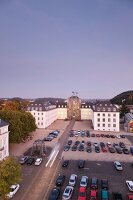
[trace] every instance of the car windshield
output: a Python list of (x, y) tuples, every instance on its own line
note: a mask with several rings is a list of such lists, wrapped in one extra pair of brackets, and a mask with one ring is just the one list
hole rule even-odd
[(81, 181), (81, 184), (84, 185), (87, 183), (85, 181)]
[[(69, 189), (67, 187), (65, 191), (65, 196), (67, 196), (69, 192)], [(63, 194), (63, 196), (64, 196), (64, 195)]]
[(85, 192), (80, 192), (80, 197), (85, 197)]

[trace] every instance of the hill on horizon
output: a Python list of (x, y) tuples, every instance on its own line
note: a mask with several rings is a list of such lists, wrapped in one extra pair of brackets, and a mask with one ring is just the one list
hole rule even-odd
[(126, 91), (121, 93), (117, 95), (113, 98), (111, 100), (112, 103), (115, 104), (121, 105), (123, 102), (127, 105), (133, 105), (133, 90), (129, 91)]

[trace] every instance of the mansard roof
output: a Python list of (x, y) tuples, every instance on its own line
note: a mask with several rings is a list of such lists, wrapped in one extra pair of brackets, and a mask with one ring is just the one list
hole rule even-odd
[(0, 119), (0, 127), (8, 126), (9, 124), (9, 123), (5, 121)]

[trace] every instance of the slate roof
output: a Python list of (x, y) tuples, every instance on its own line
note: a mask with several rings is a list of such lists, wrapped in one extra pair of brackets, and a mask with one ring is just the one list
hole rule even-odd
[(42, 103), (33, 102), (29, 104), (26, 109), (28, 111), (34, 111), (32, 110), (41, 111), (46, 111), (51, 110), (56, 108), (56, 105), (51, 105), (51, 104), (47, 102), (43, 103)]
[(101, 102), (97, 103), (94, 105), (93, 106), (93, 111), (96, 112), (118, 112), (118, 108), (114, 105), (108, 101), (104, 102)]
[(0, 127), (3, 127), (8, 125), (10, 124), (5, 121), (0, 119)]

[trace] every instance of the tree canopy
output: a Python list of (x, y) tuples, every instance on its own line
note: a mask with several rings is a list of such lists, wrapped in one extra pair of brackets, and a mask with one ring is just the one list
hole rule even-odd
[(132, 105), (133, 103), (133, 91), (128, 91), (124, 92), (118, 95), (111, 99), (111, 102), (115, 104), (122, 105), (123, 101), (126, 105)]
[(21, 167), (16, 160), (11, 157), (7, 157), (6, 159), (0, 162), (0, 193), (4, 200), (6, 194), (10, 192), (10, 187), (11, 185), (19, 183), (21, 180)]
[(12, 110), (14, 111), (5, 109), (1, 111), (0, 112), (0, 118), (8, 122), (9, 122), (9, 132), (10, 130), (9, 137), (9, 141), (13, 143), (18, 143), (22, 141), (22, 138), (26, 137), (30, 132), (35, 131), (36, 128), (35, 121), (34, 117), (29, 113), (24, 111)]

